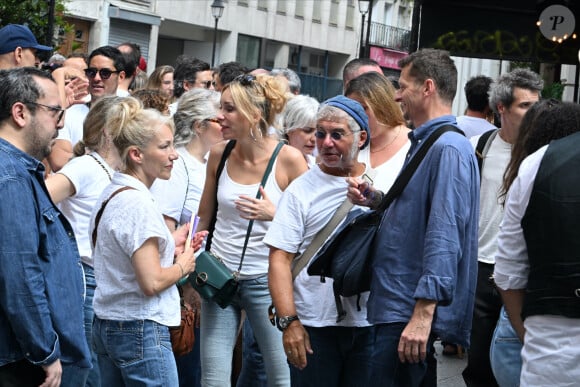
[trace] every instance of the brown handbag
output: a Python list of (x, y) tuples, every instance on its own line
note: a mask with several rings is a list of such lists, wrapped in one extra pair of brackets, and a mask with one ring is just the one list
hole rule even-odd
[(181, 322), (180, 326), (169, 328), (171, 342), (173, 351), (176, 356), (182, 356), (187, 354), (192, 351), (195, 340), (194, 326), (195, 322), (195, 311), (188, 305), (184, 303), (183, 298), (181, 301)]

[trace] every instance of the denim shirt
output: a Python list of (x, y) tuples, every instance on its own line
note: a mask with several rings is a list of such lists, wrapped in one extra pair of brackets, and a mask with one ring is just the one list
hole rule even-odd
[[(407, 323), (410, 319), (417, 299), (436, 300), (437, 304), (431, 331), (446, 341), (468, 346), (471, 326), (477, 271), (477, 252), (479, 200), (479, 172), (473, 148), (465, 137), (457, 133), (447, 132), (438, 139), (429, 151), (403, 192), (391, 205), (383, 217), (377, 237), (370, 297), (368, 303), (368, 321), (374, 324), (402, 322)], [(436, 129), (445, 124), (456, 125), (455, 116), (443, 116), (427, 122), (408, 134), (412, 144), (407, 156), (406, 165), (422, 144)]]
[(50, 199), (43, 177), (44, 167), (42, 163), (0, 138), (0, 366), (24, 359), (38, 365), (48, 365), (59, 359), (63, 365), (72, 364), (84, 368), (91, 367), (90, 355), (84, 331), (83, 314), (84, 282), (80, 258), (72, 228)]

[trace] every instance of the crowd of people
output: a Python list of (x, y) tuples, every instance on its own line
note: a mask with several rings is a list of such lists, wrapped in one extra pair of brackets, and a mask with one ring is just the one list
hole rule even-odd
[[(578, 184), (580, 105), (541, 98), (543, 81), (537, 73), (520, 67), (495, 79), (482, 75), (469, 79), (464, 88), (468, 105), (464, 116), (454, 117), (451, 106), (457, 91), (457, 68), (446, 50), (422, 49), (400, 60), (401, 76), (395, 80), (385, 77), (378, 63), (365, 58), (351, 60), (343, 70), (343, 93), (322, 102), (301, 93), (300, 77), (290, 69), (249, 69), (234, 61), (217, 66), (183, 54), (173, 64), (156, 67), (149, 75), (138, 45), (130, 42), (97, 48), (88, 55), (54, 56), (42, 67), (36, 54), (53, 48), (39, 44), (26, 26), (10, 25), (0, 29), (0, 368), (0, 386), (169, 386), (289, 386), (298, 387), (437, 386), (436, 340), (442, 341), (444, 355), (468, 354), (463, 377), (467, 386), (574, 386), (580, 379), (576, 366), (580, 353), (580, 262), (576, 257), (580, 188)], [(294, 270), (304, 255), (306, 268), (335, 214), (348, 204), (348, 211), (373, 211), (425, 144), (444, 127), (458, 128), (442, 133), (430, 147), (403, 190), (383, 213), (372, 251), (370, 291), (349, 297), (336, 296), (331, 280)], [(186, 279), (196, 268), (196, 257), (205, 245), (235, 275), (238, 287), (229, 306), (201, 297)], [(174, 355), (169, 328), (180, 325), (180, 304), (195, 311), (195, 344), (187, 355)]]

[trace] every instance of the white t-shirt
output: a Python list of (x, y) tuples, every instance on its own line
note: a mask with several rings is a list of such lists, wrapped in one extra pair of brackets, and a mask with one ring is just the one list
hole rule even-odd
[[(577, 363), (580, 356), (580, 324), (578, 319), (549, 315), (533, 315), (525, 318), (524, 325), (526, 330), (524, 344), (521, 354), (523, 363), (520, 382), (520, 386), (577, 386), (580, 379), (580, 368)], [(528, 157), (521, 163), (518, 175), (510, 188), (506, 199), (504, 216), (498, 238), (498, 250), (494, 272), (495, 283), (502, 289), (526, 289), (529, 272), (528, 253), (521, 223), (526, 211), (540, 164), (548, 146), (546, 145)]]
[[(69, 222), (74, 230), (78, 248), (82, 261), (92, 267), (93, 266), (92, 251), (91, 243), (89, 237), (89, 222), (92, 211), (102, 192), (110, 183), (110, 176), (113, 176), (114, 171), (102, 158), (98, 153), (93, 152), (89, 155), (86, 155), (74, 158), (65, 165), (58, 173), (66, 176), (75, 188), (75, 194), (61, 201), (58, 206)], [(96, 159), (101, 163), (100, 166)]]
[[(234, 272), (238, 269), (249, 221), (241, 218), (234, 202), (239, 199), (239, 195), (256, 196), (260, 183), (246, 185), (235, 182), (228, 174), (227, 167), (229, 160), (227, 160), (218, 183), (218, 206), (217, 219), (211, 246), (211, 251), (223, 260), (226, 266)], [(269, 260), (269, 249), (261, 242), (271, 222), (267, 221), (254, 221), (243, 262), (240, 279), (249, 279), (264, 275), (268, 272)], [(276, 159), (264, 188), (271, 202), (277, 207), (282, 191), (275, 179), (275, 173), (277, 165)]]
[(205, 182), (206, 172), (206, 164), (201, 162), (189, 153), (185, 147), (181, 146), (176, 149), (180, 158), (173, 163), (174, 167), (172, 171), (171, 178), (168, 180), (156, 179), (150, 190), (153, 194), (163, 214), (175, 220), (180, 224), (184, 224), (190, 221), (191, 215), (198, 212), (199, 205)]
[(482, 118), (467, 116), (458, 116), (456, 118), (458, 126), (465, 134), (466, 138), (470, 139), (471, 138), (482, 134), (490, 130), (497, 129), (497, 127), (486, 120)]
[(93, 253), (95, 276), (97, 286), (93, 305), (96, 316), (103, 319), (127, 321), (132, 320), (151, 320), (167, 326), (178, 326), (180, 322), (180, 307), (177, 286), (171, 286), (153, 296), (146, 296), (139, 287), (132, 261), (133, 254), (150, 238), (157, 238), (159, 246), (160, 265), (165, 268), (171, 266), (174, 260), (175, 244), (173, 237), (165, 223), (152, 195), (144, 184), (131, 176), (117, 172), (113, 176), (112, 183), (104, 190), (97, 203), (91, 216), (90, 232), (94, 229), (95, 216), (103, 201), (109, 198), (113, 192), (124, 186), (135, 188), (117, 194), (107, 205), (102, 215), (98, 228), (97, 242)]
[(64, 126), (59, 130), (57, 139), (69, 141), (72, 145), (74, 147), (78, 141), (82, 140), (83, 136), (83, 123), (89, 111), (88, 105), (84, 104), (77, 104), (70, 107), (66, 110)]
[[(499, 135), (496, 134), (491, 144), (483, 161), (482, 167), (480, 191), (480, 207), (478, 241), (478, 261), (489, 264), (494, 264), (497, 251), (497, 237), (501, 220), (503, 216), (503, 206), (500, 201), (499, 196), (503, 180), (503, 175), (511, 157), (512, 145), (504, 141)], [(479, 140), (480, 136), (475, 136), (470, 139), (471, 144), (475, 149)]]
[[(373, 186), (378, 189), (386, 193), (390, 188), (399, 174), (404, 164), (406, 157), (411, 145), (411, 141), (407, 141), (403, 147), (394, 155), (388, 160), (382, 164), (373, 168), (377, 172), (373, 180)], [(359, 152), (358, 160), (368, 166), (371, 166), (370, 159), (370, 146), (368, 146)]]
[[(332, 217), (337, 209), (346, 198), (347, 188), (345, 177), (334, 176), (324, 173), (317, 164), (311, 169), (291, 183), (282, 196), (271, 225), (264, 239), (264, 244), (292, 253), (300, 253), (304, 252), (316, 235)], [(319, 276), (309, 276), (305, 267), (294, 280), (294, 297), (297, 314), (304, 325), (314, 327), (339, 326), (370, 326), (366, 319), (366, 305), (368, 297), (368, 292), (362, 294), (358, 304), (362, 310), (357, 310), (357, 296), (342, 298), (346, 316), (341, 322), (337, 323), (337, 310), (333, 292), (332, 279), (327, 278), (325, 283), (321, 283)]]

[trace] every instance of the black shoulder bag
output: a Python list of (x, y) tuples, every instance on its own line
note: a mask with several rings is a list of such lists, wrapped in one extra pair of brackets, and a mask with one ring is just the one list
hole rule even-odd
[[(210, 251), (211, 243), (215, 227), (217, 212), (217, 187), (219, 178), (224, 167), (227, 158), (235, 145), (235, 141), (230, 141), (226, 146), (216, 173), (216, 195), (214, 215), (210, 223), (209, 234), (206, 244), (206, 250), (197, 257), (195, 271), (190, 275), (188, 279), (193, 288), (205, 299), (215, 301), (221, 308), (225, 308), (230, 305), (237, 291), (238, 285), (238, 277), (242, 267), (246, 249), (254, 221), (250, 220), (248, 226), (238, 269), (232, 273), (225, 265), (222, 260)], [(269, 161), (261, 182), (261, 186), (264, 186), (272, 169), (274, 162), (283, 144), (281, 141), (276, 147)], [(256, 198), (262, 197), (259, 188)]]
[(408, 164), (402, 171), (395, 181), (393, 185), (383, 198), (378, 208), (374, 211), (355, 210), (350, 212), (343, 223), (321, 248), (313, 259), (307, 270), (308, 274), (321, 276), (321, 283), (326, 276), (334, 279), (333, 286), (340, 320), (344, 315), (339, 295), (347, 297), (353, 296), (370, 290), (371, 268), (374, 240), (384, 213), (395, 198), (400, 195), (434, 142), (444, 133), (448, 131), (453, 131), (463, 134), (456, 127), (449, 125), (444, 125), (431, 134)]

